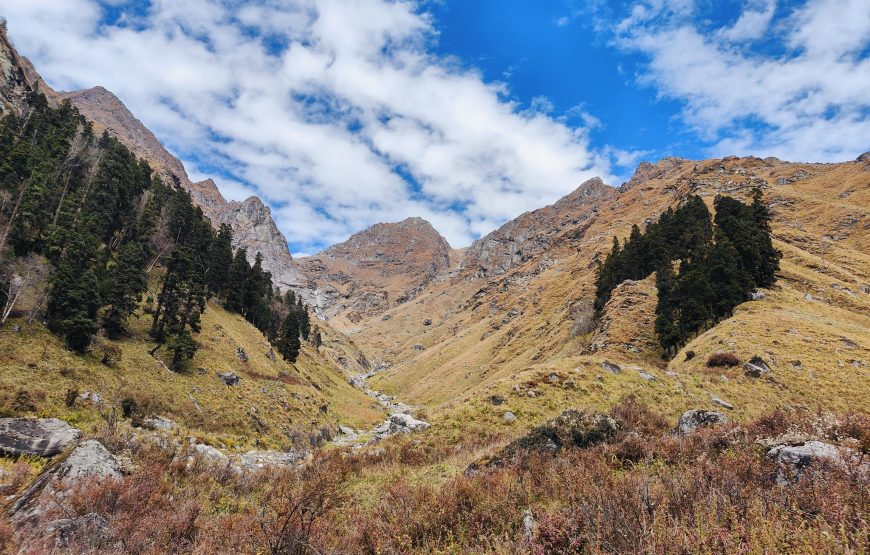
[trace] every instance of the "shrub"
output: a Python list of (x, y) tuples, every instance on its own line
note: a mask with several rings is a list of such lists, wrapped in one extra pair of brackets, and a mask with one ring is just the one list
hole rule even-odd
[(77, 388), (71, 388), (67, 390), (65, 396), (65, 405), (69, 408), (73, 408), (79, 396), (79, 392)]
[(122, 350), (117, 346), (107, 342), (101, 343), (102, 358), (100, 363), (111, 367), (115, 366), (122, 360)]
[(739, 365), (739, 359), (735, 354), (726, 352), (716, 352), (707, 359), (706, 367), (731, 367)]

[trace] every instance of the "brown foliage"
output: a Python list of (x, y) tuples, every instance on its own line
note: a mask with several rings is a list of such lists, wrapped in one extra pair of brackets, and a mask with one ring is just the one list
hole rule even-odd
[(716, 352), (709, 356), (706, 363), (707, 367), (731, 367), (739, 365), (739, 359), (735, 354), (726, 352)]

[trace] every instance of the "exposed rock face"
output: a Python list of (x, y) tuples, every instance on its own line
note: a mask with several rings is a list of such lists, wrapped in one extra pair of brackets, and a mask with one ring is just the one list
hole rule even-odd
[(641, 162), (636, 169), (635, 173), (629, 181), (620, 186), (619, 191), (622, 192), (629, 190), (634, 187), (647, 181), (663, 176), (686, 161), (687, 160), (677, 157), (667, 157), (654, 164), (647, 162)]
[(615, 189), (604, 184), (600, 178), (593, 178), (580, 185), (577, 189), (554, 204), (524, 214), (508, 222), (495, 231), (474, 242), (467, 250), (461, 267), (478, 277), (502, 274), (541, 253), (554, 244), (562, 231), (585, 221), (595, 214), (598, 205), (608, 199), (615, 198), (618, 194)]
[(398, 413), (390, 415), (386, 421), (373, 430), (373, 434), (375, 441), (397, 434), (409, 434), (415, 431), (422, 431), (427, 429), (431, 426), (426, 422), (416, 419), (408, 414)]
[(0, 30), (0, 115), (4, 115), (14, 109), (22, 100), (29, 90), (25, 75), (21, 66), (21, 60), (8, 39), (4, 28)]
[(699, 409), (695, 409), (684, 412), (681, 416), (677, 425), (677, 433), (684, 435), (691, 433), (698, 429), (717, 425), (726, 424), (728, 420), (727, 416), (720, 412)]
[(426, 220), (414, 217), (395, 223), (377, 224), (352, 236), (345, 242), (334, 246), (316, 255), (298, 261), (311, 285), (317, 287), (313, 304), (320, 313), (328, 317), (345, 312), (352, 323), (365, 316), (374, 314), (414, 297), (418, 291), (449, 269), (451, 264), (451, 250), (449, 244)]
[(70, 426), (62, 420), (51, 418), (42, 419), (24, 418), (1, 418), (0, 423), (0, 452), (10, 456), (27, 455), (33, 455), (43, 457), (52, 457), (62, 452), (81, 437), (81, 431)]

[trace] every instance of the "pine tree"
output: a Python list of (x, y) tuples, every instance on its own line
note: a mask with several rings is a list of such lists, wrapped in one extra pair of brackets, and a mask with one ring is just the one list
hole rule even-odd
[(656, 311), (655, 329), (661, 345), (668, 355), (675, 351), (680, 342), (680, 336), (676, 313), (677, 305), (674, 293), (676, 279), (670, 262), (665, 262), (656, 269), (656, 285), (658, 293), (658, 299)]
[(94, 270), (97, 254), (97, 238), (86, 232), (72, 233), (67, 246), (51, 279), (51, 288), (47, 307), (49, 328), (56, 333), (64, 335), (68, 346), (77, 352), (84, 353), (89, 346), (91, 337), (98, 329), (97, 315), (100, 305), (98, 278)]
[(225, 300), (224, 305), (228, 311), (244, 314), (246, 306), (246, 290), (248, 286), (248, 280), (251, 270), (247, 257), (246, 249), (240, 248), (236, 252), (230, 267), (229, 274), (224, 289)]
[(299, 339), (299, 329), (298, 314), (295, 310), (291, 310), (288, 314), (283, 323), (281, 333), (281, 337), (278, 344), (278, 349), (284, 359), (291, 363), (295, 362), (298, 356), (301, 346)]
[(299, 329), (301, 338), (306, 341), (309, 339), (310, 331), (310, 320), (307, 308), (302, 301), (301, 296), (298, 300), (297, 310), (298, 312)]
[(212, 295), (221, 296), (224, 287), (229, 278), (230, 268), (233, 262), (232, 239), (232, 228), (227, 224), (221, 224), (220, 228), (215, 238), (211, 243), (209, 250), (207, 276), (209, 290)]
[(109, 338), (116, 339), (122, 336), (124, 321), (136, 308), (143, 292), (147, 289), (147, 279), (144, 269), (147, 259), (147, 253), (141, 241), (132, 241), (123, 245), (119, 251), (117, 262), (110, 274), (104, 300), (109, 307), (104, 317), (103, 325)]

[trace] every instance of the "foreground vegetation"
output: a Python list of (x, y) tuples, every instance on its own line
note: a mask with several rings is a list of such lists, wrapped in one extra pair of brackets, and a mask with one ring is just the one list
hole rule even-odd
[[(451, 466), (477, 452), (494, 450), (497, 446), (477, 437), (473, 443), (445, 444), (424, 435), (421, 441), (399, 438), (376, 450), (356, 454), (335, 450), (322, 452), (303, 468), (243, 475), (199, 461), (187, 465), (179, 455), (121, 435), (100, 438), (110, 449), (131, 455), (136, 469), (117, 483), (80, 483), (69, 493), (67, 517), (97, 512), (109, 522), (109, 533), (96, 548), (97, 552), (258, 553), (632, 553), (863, 553), (867, 547), (870, 486), (867, 476), (850, 467), (813, 467), (791, 485), (776, 485), (774, 463), (767, 461), (757, 439), (800, 433), (848, 444), (866, 456), (870, 447), (870, 422), (865, 415), (845, 415), (837, 419), (801, 412), (769, 414), (747, 424), (701, 430), (687, 437), (672, 434), (672, 424), (629, 397), (610, 411), (620, 426), (618, 435), (599, 445), (552, 454), (528, 452), (501, 468), (486, 468), (470, 473), (455, 472), (439, 480), (417, 479), (439, 466)], [(6, 527), (0, 534), (9, 549), (26, 538)], [(85, 543), (69, 546), (72, 552), (88, 550)]]

